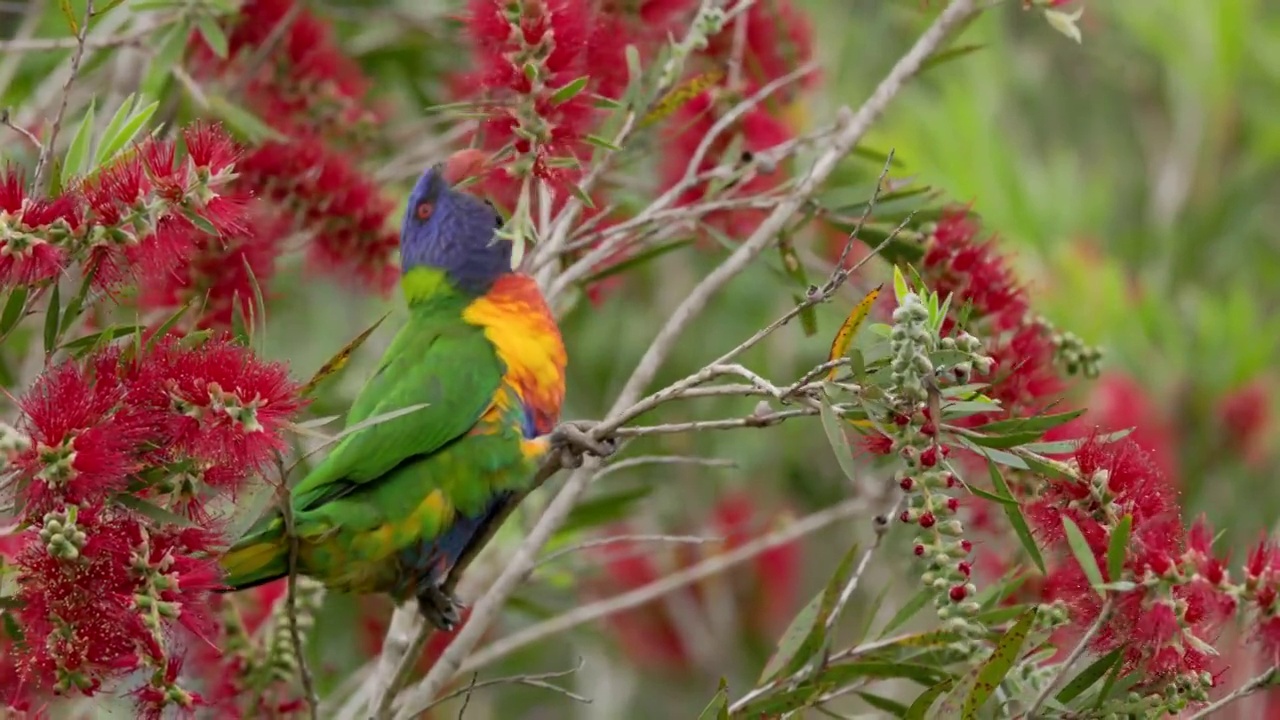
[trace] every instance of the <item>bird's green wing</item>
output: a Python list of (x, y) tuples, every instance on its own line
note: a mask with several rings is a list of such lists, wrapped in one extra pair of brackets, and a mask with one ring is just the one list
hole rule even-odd
[(469, 431), (492, 402), (502, 380), (503, 365), (482, 330), (461, 320), (460, 315), (414, 314), (391, 343), (373, 377), (365, 384), (348, 417), (347, 427), (420, 404), (426, 407), (373, 423), (343, 438), (326, 457), (294, 490), (295, 505), (304, 509), (382, 476), (409, 459), (429, 454)]

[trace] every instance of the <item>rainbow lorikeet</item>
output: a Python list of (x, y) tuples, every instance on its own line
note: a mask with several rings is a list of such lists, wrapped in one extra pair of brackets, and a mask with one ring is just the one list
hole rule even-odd
[[(457, 623), (457, 604), (440, 586), (460, 556), (475, 553), (530, 488), (543, 457), (554, 448), (607, 455), (611, 448), (589, 440), (578, 424), (557, 425), (565, 390), (566, 353), (558, 327), (532, 277), (511, 271), (511, 242), (496, 235), (503, 219), (490, 203), (453, 187), (476, 162), (465, 151), (423, 173), (412, 193), (401, 231), (401, 284), (410, 315), (348, 412), (347, 426), (420, 404), (427, 406), (365, 427), (347, 436), (291, 491), (293, 522), (298, 544), (297, 571), (339, 591), (390, 594), (398, 603), (416, 597), (423, 616), (445, 630)], [(290, 543), (278, 507), (252, 526), (221, 558), (228, 592), (252, 587), (287, 575)]]

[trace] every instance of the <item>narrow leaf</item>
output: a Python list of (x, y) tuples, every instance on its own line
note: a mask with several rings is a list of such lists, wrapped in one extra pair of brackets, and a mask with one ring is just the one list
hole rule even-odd
[(122, 337), (144, 330), (143, 326), (133, 325), (122, 325), (108, 328), (101, 331), (66, 342), (60, 348), (77, 355), (80, 350), (91, 350), (100, 345), (104, 345)]
[(264, 122), (251, 112), (219, 95), (210, 94), (208, 98), (210, 109), (229, 126), (252, 142), (259, 143), (266, 140), (284, 140), (285, 136)]
[(158, 101), (152, 101), (131, 114), (117, 127), (109, 126), (99, 144), (96, 157), (96, 163), (100, 165), (112, 160), (123, 148), (133, 141), (139, 132), (153, 117), (159, 105)]
[(902, 606), (881, 632), (880, 637), (887, 635), (906, 623), (928, 603), (935, 593), (927, 588), (920, 591)]
[(793, 673), (801, 669), (821, 650), (825, 643), (826, 624), (834, 611), (840, 595), (852, 574), (859, 549), (856, 545), (847, 552), (823, 591), (816, 595), (794, 619), (780, 641), (777, 649), (762, 672), (760, 682), (764, 683), (781, 675)]
[(922, 73), (929, 69), (933, 68), (950, 61), (958, 59), (979, 50), (984, 48), (985, 44), (971, 44), (954, 47), (934, 53), (920, 65), (918, 73)]
[[(834, 361), (845, 356), (852, 341), (858, 330), (868, 316), (883, 287), (882, 284), (870, 290), (858, 304), (852, 310), (840, 327), (831, 345), (828, 357), (828, 362)], [(838, 368), (834, 367), (828, 372), (827, 380), (834, 380)]]
[(893, 284), (896, 302), (900, 305), (910, 291), (904, 276), (899, 265), (894, 266)]
[(587, 134), (584, 138), (585, 141), (600, 148), (616, 152), (621, 150), (622, 148), (606, 138), (591, 134)]
[(882, 696), (867, 692), (859, 691), (854, 693), (869, 705), (877, 709), (891, 714), (896, 717), (901, 717), (906, 713), (908, 709), (906, 705)]
[(159, 325), (147, 342), (146, 347), (148, 351), (155, 347), (156, 344), (167, 335), (172, 328), (177, 324), (185, 313), (191, 308), (195, 301), (194, 297), (189, 299), (163, 322)]
[(1086, 408), (1073, 411), (997, 421), (984, 424), (980, 428), (982, 432), (992, 434), (1038, 431), (1042, 433), (1071, 421), (1084, 413)]
[(300, 394), (305, 397), (311, 394), (322, 381), (343, 369), (347, 364), (354, 353), (386, 319), (391, 313), (387, 313), (347, 344), (325, 363), (321, 367), (301, 389)]
[(721, 678), (719, 688), (716, 694), (713, 698), (699, 715), (697, 720), (718, 720), (722, 717), (727, 716), (728, 700), (728, 691), (726, 679)]
[(201, 14), (195, 18), (196, 25), (200, 35), (217, 57), (225, 59), (229, 53), (228, 40), (223, 29), (211, 15)]
[[(970, 442), (983, 447), (1001, 449), (1008, 449), (1023, 446), (1040, 438), (1043, 433), (1039, 431), (1020, 432), (1003, 435), (991, 435), (985, 434), (986, 428), (979, 428), (984, 434), (980, 435), (974, 434), (965, 436)], [(991, 407), (992, 412), (999, 408)]]
[(61, 182), (64, 187), (72, 177), (84, 177), (90, 168), (88, 167), (92, 160), (91, 148), (95, 118), (95, 109), (96, 99), (91, 99), (90, 103), (80, 124), (69, 146), (61, 171)]
[(1108, 578), (1112, 583), (1121, 579), (1123, 575), (1125, 558), (1129, 539), (1132, 521), (1132, 515), (1126, 514), (1121, 519), (1110, 538), (1107, 554)]
[(73, 36), (79, 36), (79, 24), (76, 18), (75, 13), (71, 5), (70, 0), (59, 0), (59, 7), (69, 26)]
[(132, 494), (121, 493), (114, 496), (115, 502), (164, 525), (171, 525), (181, 527), (195, 527), (194, 523), (186, 517), (179, 515)]
[(59, 328), (60, 304), (60, 286), (55, 282), (52, 287), (45, 319), (43, 336), (45, 355), (50, 356), (56, 348)]
[(1002, 504), (1018, 505), (1018, 502), (1014, 498), (984, 490), (972, 484), (968, 484), (967, 489), (973, 494), (984, 499), (994, 502)]
[(857, 468), (853, 458), (852, 449), (836, 414), (826, 398), (821, 401), (820, 418), (824, 431), (833, 450), (841, 470), (850, 481), (855, 481)]
[(951, 689), (955, 682), (953, 679), (947, 679), (933, 686), (921, 693), (911, 705), (903, 716), (904, 720), (923, 720), (934, 703), (943, 693)]
[(1091, 584), (1099, 595), (1105, 597), (1105, 592), (1101, 588), (1104, 582), (1101, 572), (1098, 566), (1092, 550), (1078, 525), (1068, 515), (1063, 515), (1062, 520), (1065, 534), (1070, 550)]
[(142, 81), (139, 88), (140, 94), (152, 97), (161, 97), (171, 74), (172, 68), (179, 66), (183, 55), (190, 32), (190, 21), (185, 19), (176, 23), (165, 33)]
[(551, 95), (550, 100), (551, 105), (556, 106), (560, 105), (570, 100), (580, 94), (590, 79), (590, 75), (584, 75), (573, 80), (558, 89)]
[(258, 349), (261, 352), (265, 350), (267, 341), (266, 334), (267, 330), (265, 300), (259, 283), (247, 256), (241, 255), (242, 263), (248, 277), (253, 295), (254, 309), (254, 315), (252, 319), (259, 328), (259, 334), (261, 341)]
[(1036, 615), (1035, 607), (1025, 610), (1016, 622), (1004, 635), (997, 644), (991, 655), (978, 671), (975, 684), (964, 701), (962, 718), (976, 718), (981, 707), (988, 700), (1016, 662)]
[[(1041, 573), (1047, 575), (1045, 564), (1020, 507), (1017, 503), (1011, 504), (1001, 503), (1012, 528), (1019, 539), (1025, 551)], [(988, 465), (990, 478), (994, 489), (1001, 495), (1013, 497), (1009, 487), (999, 469), (993, 461), (989, 461)]]
[(1055, 699), (1061, 703), (1068, 703), (1077, 697), (1104, 677), (1121, 658), (1124, 648), (1118, 648), (1096, 660), (1083, 670), (1056, 694)]
[(18, 285), (13, 289), (6, 302), (3, 311), (0, 315), (0, 337), (6, 336), (22, 318), (28, 295), (28, 287), (24, 285)]

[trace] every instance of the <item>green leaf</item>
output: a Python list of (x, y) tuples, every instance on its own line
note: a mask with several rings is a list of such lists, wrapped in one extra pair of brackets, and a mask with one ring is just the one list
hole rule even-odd
[[(1021, 432), (1004, 435), (972, 434), (966, 435), (966, 439), (979, 446), (990, 448), (1013, 448), (1022, 446), (1035, 441), (1044, 434), (1039, 431), (1031, 431), (1029, 432)], [(987, 433), (986, 427), (981, 427), (980, 432)], [(997, 408), (990, 408), (993, 412)]]
[(910, 289), (899, 265), (894, 265), (893, 284), (896, 302), (900, 305), (906, 296), (910, 293)]
[(87, 174), (92, 158), (91, 149), (95, 116), (96, 98), (91, 100), (83, 118), (69, 146), (61, 171), (61, 184), (65, 187), (70, 179), (76, 177), (82, 177)]
[(341, 371), (347, 364), (355, 352), (387, 318), (390, 313), (386, 313), (374, 323), (342, 348), (319, 368), (300, 390), (299, 395), (303, 397), (310, 395), (324, 380)]
[(837, 415), (826, 398), (821, 399), (820, 418), (824, 431), (833, 450), (841, 470), (850, 481), (856, 481), (856, 475), (857, 467), (854, 461), (850, 444)]
[(1064, 424), (1082, 415), (1088, 409), (1080, 409), (1075, 411), (996, 421), (982, 425), (980, 429), (983, 433), (994, 434), (1019, 433), (1037, 431), (1042, 434), (1047, 431)]
[(181, 527), (195, 527), (194, 523), (186, 517), (179, 515), (132, 494), (120, 493), (113, 498), (116, 503), (139, 513), (164, 525), (171, 525)]
[[(1076, 451), (1086, 443), (1089, 442), (1088, 438), (1080, 438), (1071, 440), (1035, 443), (1024, 446), (1025, 450), (1046, 455), (1053, 455), (1068, 454)], [(1121, 430), (1095, 436), (1094, 441), (1100, 444), (1108, 444), (1122, 439), (1132, 433), (1134, 428), (1128, 428)]]
[(172, 68), (179, 66), (186, 47), (186, 41), (190, 34), (190, 20), (183, 19), (173, 25), (164, 35), (158, 46), (155, 55), (151, 58), (148, 69), (139, 87), (139, 94), (150, 97), (162, 97), (165, 87), (169, 80)]
[(969, 44), (955, 47), (940, 51), (934, 53), (920, 65), (917, 74), (923, 73), (927, 70), (968, 55), (984, 48), (985, 44)]
[(967, 489), (973, 494), (984, 499), (1001, 504), (1012, 505), (1018, 506), (1018, 501), (1011, 497), (996, 493), (986, 491), (972, 484), (966, 484)]
[(1121, 658), (1123, 653), (1123, 648), (1117, 648), (1110, 653), (1096, 660), (1083, 670), (1056, 694), (1055, 698), (1058, 702), (1066, 704), (1077, 697), (1105, 676)]
[(228, 57), (228, 40), (223, 29), (213, 16), (201, 14), (195, 18), (196, 25), (200, 35), (218, 57), (224, 59)]
[[(1001, 503), (1012, 528), (1022, 544), (1024, 550), (1042, 574), (1047, 574), (1044, 561), (1018, 504), (1007, 504)], [(1012, 498), (1010, 489), (999, 469), (993, 461), (989, 461), (988, 466), (993, 488), (999, 493)]]
[(921, 590), (899, 609), (878, 636), (882, 638), (907, 622), (919, 612), (933, 598), (933, 591), (928, 588)]
[(146, 346), (146, 350), (150, 351), (162, 338), (166, 336), (171, 329), (179, 322), (184, 314), (191, 308), (195, 301), (194, 297), (189, 299), (163, 322), (159, 325), (154, 333), (148, 340)]
[(59, 331), (60, 293), (59, 283), (55, 282), (52, 287), (44, 324), (44, 349), (46, 357), (51, 355), (56, 348)]
[(60, 348), (79, 357), (81, 351), (89, 351), (118, 339), (145, 329), (142, 325), (121, 325), (112, 327), (64, 343)]
[(0, 315), (0, 337), (6, 337), (22, 318), (29, 292), (27, 285), (19, 285), (14, 288), (10, 294)]
[(766, 665), (760, 677), (760, 683), (765, 683), (781, 675), (795, 673), (805, 666), (814, 655), (825, 645), (827, 623), (835, 609), (838, 600), (853, 571), (859, 547), (855, 545), (848, 551), (823, 591), (819, 593), (797, 614), (779, 642), (777, 649)]
[(249, 280), (253, 296), (254, 306), (254, 315), (251, 319), (259, 329), (259, 336), (261, 340), (258, 350), (264, 353), (266, 346), (266, 334), (267, 330), (265, 302), (261, 288), (247, 256), (242, 255), (241, 259)]
[(208, 98), (210, 110), (223, 121), (233, 130), (255, 144), (268, 140), (281, 141), (287, 139), (284, 135), (267, 124), (251, 112), (219, 95), (211, 94)]
[(73, 323), (80, 318), (84, 304), (92, 287), (93, 281), (101, 264), (95, 264), (88, 269), (82, 280), (79, 288), (64, 310), (59, 325), (59, 336), (63, 335), (70, 330)]
[(590, 75), (584, 75), (573, 80), (556, 90), (550, 97), (550, 102), (553, 106), (557, 106), (566, 102), (577, 96), (583, 90), (590, 79)]
[(964, 436), (956, 436), (957, 440), (968, 449), (980, 455), (984, 456), (989, 460), (1005, 466), (1021, 470), (1029, 470), (1030, 466), (1019, 456), (998, 449), (981, 447)]
[(902, 717), (906, 720), (924, 720), (929, 710), (938, 697), (952, 688), (955, 683), (954, 679), (947, 679), (929, 688), (919, 695)]
[[(1115, 662), (1112, 666), (1093, 706), (1095, 710), (1101, 707), (1103, 703), (1107, 700), (1120, 677), (1123, 668), (1125, 664), (1122, 662)], [(1121, 652), (1124, 648), (1117, 648), (1116, 652)]]
[(722, 677), (720, 680), (719, 688), (716, 694), (710, 702), (698, 716), (698, 720), (720, 720), (728, 717), (728, 691), (726, 679)]
[(1104, 581), (1092, 550), (1078, 525), (1068, 515), (1063, 515), (1062, 520), (1065, 534), (1070, 550), (1091, 584), (1101, 597), (1105, 597), (1105, 591), (1101, 589)]
[(877, 709), (891, 714), (896, 717), (902, 717), (908, 710), (907, 706), (893, 700), (872, 693), (859, 691), (854, 693), (869, 705)]
[(1112, 532), (1108, 547), (1107, 555), (1108, 579), (1112, 582), (1120, 580), (1123, 575), (1125, 558), (1132, 524), (1132, 515), (1125, 514)]
[(1032, 627), (1036, 614), (1034, 607), (1025, 611), (999, 641), (988, 659), (978, 670), (975, 683), (964, 701), (962, 718), (976, 718), (981, 707), (990, 697), (1017, 661), (1021, 648)]
[(622, 148), (605, 138), (591, 134), (587, 134), (584, 138), (588, 143), (601, 148), (604, 149), (616, 152), (621, 150)]
[(95, 161), (99, 166), (111, 160), (126, 146), (131, 142), (154, 115), (159, 105), (158, 101), (153, 101), (131, 113), (126, 113), (134, 96), (121, 106), (104, 132), (97, 150)]
[(877, 678), (881, 679), (900, 678), (911, 680), (928, 687), (948, 677), (948, 673), (934, 666), (904, 662), (864, 661), (831, 665), (812, 678), (814, 682), (827, 683), (839, 686), (846, 685), (859, 678)]
[(231, 327), (232, 333), (237, 343), (244, 347), (252, 347), (253, 333), (252, 320), (245, 317), (244, 303), (239, 301), (239, 296), (237, 292), (232, 303), (232, 320)]

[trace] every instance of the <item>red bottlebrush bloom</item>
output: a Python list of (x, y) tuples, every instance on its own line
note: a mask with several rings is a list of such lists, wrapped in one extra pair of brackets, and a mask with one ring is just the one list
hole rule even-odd
[(29, 438), (29, 446), (15, 458), (16, 480), (30, 512), (40, 514), (61, 503), (98, 503), (108, 495), (123, 488), (129, 474), (137, 468), (135, 454), (138, 446), (146, 437), (148, 424), (155, 420), (154, 414), (125, 405), (127, 389), (119, 377), (118, 352), (107, 351), (93, 359), (82, 362), (68, 362), (50, 369), (40, 376), (20, 404), (24, 416), (23, 427)]
[[(976, 240), (979, 226), (965, 211), (955, 211), (943, 216), (928, 242), (921, 272), (926, 282), (943, 297), (953, 295), (952, 307), (957, 309), (969, 303), (980, 330), (976, 333), (986, 341), (986, 352), (996, 360), (992, 375), (984, 380), (992, 384), (987, 394), (1001, 401), (1007, 414), (1035, 413), (1063, 391), (1062, 379), (1054, 365), (1054, 347), (1046, 332), (1028, 318), (1029, 304), (1025, 289), (1018, 283), (1010, 267), (991, 241), (980, 243)], [(970, 424), (987, 422), (999, 418), (994, 414), (982, 414), (961, 420)], [(949, 319), (942, 328), (949, 333), (954, 324)]]
[(198, 321), (199, 328), (231, 328), (236, 305), (246, 319), (255, 313), (255, 283), (264, 294), (273, 274), (283, 241), (289, 232), (289, 223), (279, 218), (264, 202), (251, 204), (247, 231), (221, 238), (205, 238), (198, 244), (195, 252), (184, 266), (141, 288), (139, 301), (143, 308), (177, 308), (192, 300), (204, 302)]
[(1104, 433), (1132, 429), (1127, 438), (1143, 450), (1151, 459), (1163, 476), (1174, 486), (1179, 485), (1180, 476), (1174, 431), (1165, 414), (1155, 403), (1148, 392), (1133, 377), (1115, 372), (1108, 372), (1093, 386), (1086, 404), (1088, 410), (1081, 416), (1046, 433), (1046, 440), (1061, 440), (1082, 438), (1099, 431)]
[(267, 143), (248, 155), (238, 166), (242, 182), (260, 197), (285, 208), (297, 226), (315, 234), (309, 252), (313, 266), (326, 273), (349, 277), (354, 273), (366, 285), (382, 290), (390, 289), (399, 273), (392, 260), (400, 242), (397, 233), (386, 226), (395, 205), (382, 197), (375, 183), (351, 164), (347, 154), (330, 150), (320, 138), (299, 138), (289, 143)]
[(894, 443), (893, 439), (888, 436), (878, 432), (873, 432), (861, 436), (859, 442), (861, 447), (867, 452), (877, 455), (888, 455), (893, 451)]
[(1264, 459), (1266, 454), (1264, 443), (1271, 425), (1270, 408), (1270, 395), (1267, 386), (1255, 380), (1229, 393), (1219, 401), (1217, 408), (1218, 421), (1224, 430), (1227, 446), (1235, 453), (1244, 458), (1247, 463), (1258, 466)]
[(264, 466), (284, 444), (280, 434), (284, 423), (306, 403), (297, 395), (298, 385), (290, 379), (284, 365), (257, 360), (249, 349), (235, 344), (224, 334), (193, 348), (185, 348), (169, 338), (161, 341), (139, 364), (137, 392), (153, 406), (170, 408), (169, 421), (171, 440), (164, 452), (196, 458), (225, 472), (205, 476), (205, 482), (216, 480), (233, 489), (245, 477)]
[(134, 691), (140, 716), (146, 720), (159, 720), (176, 707), (180, 717), (194, 717), (196, 707), (206, 704), (200, 694), (189, 691), (179, 685), (178, 680), (181, 675), (183, 663), (181, 658), (172, 657), (165, 663), (164, 672), (154, 677), (146, 684)]
[[(814, 48), (812, 27), (806, 14), (789, 0), (761, 0), (750, 7), (741, 21), (746, 23), (744, 49), (741, 61), (745, 78), (754, 84), (762, 85), (783, 76), (810, 61)], [(706, 54), (725, 63), (733, 58), (736, 32), (735, 22), (730, 21), (722, 31), (710, 39)], [(792, 88), (783, 90), (779, 97), (794, 96), (797, 90), (811, 87), (819, 81), (818, 73), (810, 73)]]
[(15, 167), (0, 168), (0, 287), (19, 285), (30, 285), (54, 278), (66, 267), (68, 260), (65, 249), (59, 244), (79, 229), (82, 220), (74, 193), (51, 199), (27, 199), (24, 188), (26, 180)]
[[(473, 61), (479, 69), (462, 83), (479, 90), (475, 99), (485, 105), (488, 115), (481, 128), (482, 148), (490, 152), (511, 146), (515, 156), (496, 163), (483, 186), (501, 206), (512, 207), (522, 179), (531, 176), (545, 181), (562, 192), (566, 183), (572, 183), (578, 175), (577, 162), (590, 148), (583, 140), (598, 118), (590, 93), (615, 94), (619, 86), (616, 59), (600, 63), (613, 71), (597, 72), (590, 64), (593, 54), (589, 48), (600, 21), (592, 5), (574, 0), (527, 0), (517, 3), (503, 3), (496, 0), (471, 0), (468, 4), (467, 29), (474, 48)], [(570, 97), (557, 96), (557, 92), (580, 78), (588, 78), (583, 90)], [(613, 39), (615, 49), (626, 46)]]

